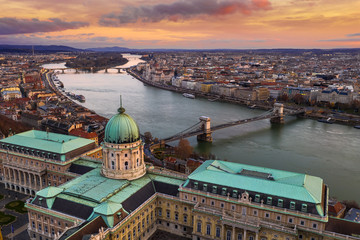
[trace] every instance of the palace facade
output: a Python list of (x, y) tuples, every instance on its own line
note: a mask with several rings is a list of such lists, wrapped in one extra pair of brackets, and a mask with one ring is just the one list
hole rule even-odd
[[(350, 234), (360, 234), (356, 232), (341, 234), (329, 229), (328, 224), (331, 220), (328, 213), (329, 188), (321, 178), (304, 174), (215, 160), (206, 161), (190, 175), (186, 175), (145, 164), (143, 160), (143, 146), (136, 123), (121, 107), (118, 113), (111, 119), (106, 127), (103, 148), (103, 162), (84, 174), (59, 186), (50, 186), (36, 193), (35, 197), (28, 200), (26, 204), (29, 220), (28, 231), (32, 240), (44, 240), (56, 239), (65, 240), (124, 240), (147, 239), (160, 229), (193, 240), (215, 239), (238, 240), (329, 240), (342, 239), (351, 240), (360, 238)], [(87, 165), (84, 159), (83, 166)]]
[[(87, 155), (93, 157), (101, 157), (102, 153), (93, 140), (86, 139), (72, 136), (53, 133), (34, 130), (31, 130), (0, 140), (0, 165), (1, 181), (5, 184), (5, 188), (15, 191), (34, 196), (36, 192), (47, 186), (58, 186), (82, 174), (76, 171), (79, 168), (74, 161), (79, 161), (80, 155)], [(89, 159), (90, 162), (96, 159)]]

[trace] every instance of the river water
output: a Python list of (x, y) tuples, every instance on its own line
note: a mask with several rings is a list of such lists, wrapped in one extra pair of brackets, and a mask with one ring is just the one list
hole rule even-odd
[[(313, 120), (288, 117), (285, 124), (281, 126), (272, 126), (268, 120), (264, 120), (217, 131), (213, 133), (213, 143), (198, 143), (195, 137), (188, 139), (197, 152), (212, 153), (219, 159), (225, 159), (230, 161), (272, 168), (305, 173), (321, 177), (329, 187), (331, 196), (341, 199), (355, 200), (360, 203), (360, 192), (358, 187), (360, 183), (360, 161), (359, 157), (360, 135), (360, 130), (347, 126), (321, 123)], [(211, 102), (206, 99), (187, 99), (180, 94), (147, 86), (125, 73), (120, 74), (115, 70), (111, 70), (107, 73), (77, 73), (67, 70), (65, 74), (58, 74), (59, 79), (63, 82), (67, 91), (84, 95), (86, 99), (84, 106), (95, 111), (99, 114), (109, 118), (114, 115), (119, 107), (119, 96), (122, 95), (123, 106), (128, 114), (132, 116), (138, 124), (141, 132), (150, 131), (154, 137), (162, 138), (173, 135), (197, 123), (200, 116), (210, 116), (212, 125), (248, 118), (262, 114), (263, 111), (249, 109), (245, 107), (229, 103)], [(126, 66), (136, 65), (140, 60), (135, 55)], [(43, 67), (50, 68), (63, 67), (65, 64), (48, 64)]]

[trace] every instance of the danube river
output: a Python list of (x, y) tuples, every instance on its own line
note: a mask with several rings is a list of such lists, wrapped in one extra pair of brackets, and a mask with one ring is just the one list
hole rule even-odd
[[(347, 126), (321, 123), (313, 120), (289, 117), (283, 126), (272, 126), (267, 119), (218, 131), (213, 134), (214, 143), (197, 143), (195, 136), (189, 139), (196, 151), (216, 154), (217, 159), (225, 159), (230, 161), (267, 167), (310, 174), (321, 177), (330, 188), (330, 195), (342, 199), (355, 200), (360, 203), (360, 192), (358, 188), (360, 181), (360, 161), (359, 157), (360, 135), (360, 130)], [(173, 135), (197, 123), (200, 116), (207, 116), (211, 118), (211, 124), (217, 124), (252, 117), (264, 112), (259, 110), (252, 110), (245, 107), (228, 103), (216, 102), (211, 102), (206, 99), (187, 99), (180, 94), (146, 86), (126, 73), (118, 74), (116, 70), (109, 70), (109, 74), (102, 72), (93, 74), (68, 72), (57, 76), (63, 82), (67, 91), (84, 95), (86, 99), (84, 106), (106, 117), (111, 117), (116, 113), (119, 106), (119, 96), (122, 95), (123, 106), (126, 110), (137, 122), (142, 133), (149, 131), (156, 137), (160, 138)], [(64, 66), (64, 64), (49, 64), (44, 66), (50, 68)], [(135, 64), (141, 60), (133, 59), (127, 65)]]

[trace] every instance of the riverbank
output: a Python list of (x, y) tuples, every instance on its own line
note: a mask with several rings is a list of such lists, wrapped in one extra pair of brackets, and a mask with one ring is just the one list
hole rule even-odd
[[(222, 96), (217, 95), (208, 93), (204, 93), (190, 89), (186, 89), (170, 85), (165, 85), (146, 80), (137, 74), (132, 68), (127, 68), (127, 73), (147, 85), (165, 90), (171, 91), (179, 93), (189, 93), (194, 95), (194, 96), (208, 99), (210, 101), (214, 100), (221, 102), (226, 102), (263, 110), (269, 110), (273, 108), (273, 103), (269, 102), (249, 101), (241, 99), (237, 99), (232, 97)], [(328, 109), (324, 109), (316, 107), (304, 107), (294, 106), (294, 104), (284, 103), (285, 107), (291, 109), (295, 109), (304, 108), (305, 113), (299, 116), (299, 117), (321, 121), (324, 119), (331, 119), (327, 123), (333, 123), (345, 125), (354, 126), (360, 125), (360, 116), (347, 114), (344, 113), (334, 112)]]

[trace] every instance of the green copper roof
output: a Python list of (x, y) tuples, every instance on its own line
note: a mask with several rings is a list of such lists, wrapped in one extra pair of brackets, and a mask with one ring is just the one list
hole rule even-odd
[(107, 124), (105, 130), (105, 136), (104, 141), (108, 143), (114, 143), (118, 144), (125, 143), (131, 143), (139, 140), (140, 138), (139, 129), (136, 123), (130, 116), (125, 113), (125, 109), (121, 107), (121, 108), (118, 109), (118, 114), (117, 114), (110, 119)]
[(46, 202), (48, 207), (51, 208), (55, 200), (55, 197), (59, 195), (63, 190), (64, 189), (56, 187), (50, 186), (37, 192), (37, 196), (39, 196), (41, 198), (45, 198)]
[(54, 197), (63, 191), (63, 189), (58, 187), (50, 186), (48, 187), (43, 189), (37, 192), (37, 195), (41, 197), (48, 198)]
[(303, 201), (317, 204), (321, 203), (322, 198), (323, 182), (321, 178), (304, 174), (272, 169), (236, 163), (216, 160), (209, 160), (204, 163), (187, 178), (195, 181), (206, 182), (218, 185), (232, 187), (260, 193)]
[(122, 208), (122, 206), (121, 204), (110, 201), (107, 201), (102, 203), (96, 207), (94, 208), (94, 212), (105, 216), (112, 215), (117, 212)]
[(63, 188), (65, 189), (63, 193), (69, 195), (74, 196), (80, 199), (83, 199), (95, 202), (100, 203), (110, 197), (115, 193), (119, 191), (130, 183), (126, 180), (119, 180), (107, 178), (100, 174), (100, 168), (97, 168), (73, 180), (62, 185)]
[(0, 140), (0, 144), (11, 144), (21, 146), (25, 148), (29, 148), (41, 150), (43, 151), (56, 153), (60, 154), (64, 154), (72, 151), (78, 148), (85, 146), (94, 142), (93, 140), (67, 135), (60, 134), (42, 131), (35, 130), (31, 130), (26, 132), (20, 133), (4, 139)]

